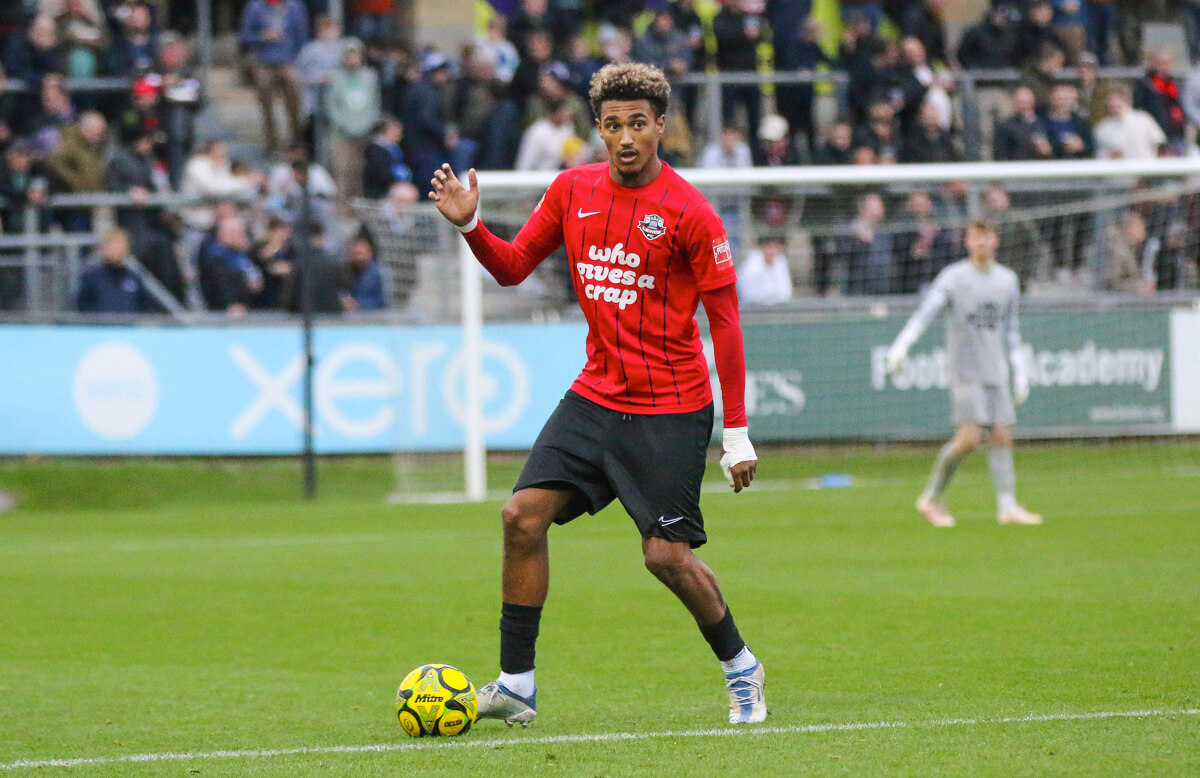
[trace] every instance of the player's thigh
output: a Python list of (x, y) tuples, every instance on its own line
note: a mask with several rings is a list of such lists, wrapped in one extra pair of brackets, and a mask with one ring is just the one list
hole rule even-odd
[(544, 426), (527, 458), (514, 490), (514, 494), (533, 488), (565, 493), (571, 497), (553, 519), (559, 523), (565, 523), (585, 512), (596, 513), (612, 501), (615, 495), (603, 467), (604, 453), (608, 445), (608, 429), (616, 414), (569, 391)]
[(616, 425), (615, 445), (610, 459), (606, 460), (605, 469), (620, 501), (634, 521), (643, 537), (654, 537), (675, 543), (685, 543), (694, 548), (706, 542), (700, 496), (713, 420), (712, 405), (694, 412), (673, 414), (624, 416)]
[(554, 520), (567, 510), (576, 496), (575, 492), (568, 488), (551, 488), (529, 487), (516, 491), (506, 503), (501, 512), (506, 531), (514, 531), (526, 535), (544, 534)]
[(1010, 388), (1006, 386), (987, 387), (987, 400), (993, 426), (999, 426), (1012, 427), (1016, 422), (1015, 403)]

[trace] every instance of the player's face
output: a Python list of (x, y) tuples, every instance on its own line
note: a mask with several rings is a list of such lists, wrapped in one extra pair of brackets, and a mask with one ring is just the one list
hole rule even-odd
[(989, 230), (968, 229), (965, 239), (965, 243), (969, 257), (974, 260), (989, 260), (993, 259), (999, 244), (998, 234)]
[(644, 99), (633, 101), (607, 101), (602, 104), (598, 125), (600, 134), (606, 145), (610, 166), (616, 180), (623, 185), (632, 186), (648, 183), (658, 172), (658, 146), (664, 131), (665, 117), (655, 115), (649, 101)]

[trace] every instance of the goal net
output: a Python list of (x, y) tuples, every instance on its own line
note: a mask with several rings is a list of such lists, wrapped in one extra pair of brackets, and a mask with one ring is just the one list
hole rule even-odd
[[(710, 200), (726, 225), (738, 273), (747, 358), (747, 406), (756, 443), (935, 440), (950, 432), (942, 329), (937, 325), (918, 342), (896, 376), (883, 370), (883, 354), (938, 271), (964, 256), (963, 233), (971, 219), (991, 219), (1000, 235), (999, 260), (1017, 272), (1024, 290), (1021, 321), (1033, 395), (1019, 413), (1018, 437), (1083, 439), (1200, 433), (1200, 316), (1192, 309), (1200, 279), (1200, 160), (1162, 160), (688, 170), (680, 172)], [(584, 363), (584, 325), (575, 296), (578, 285), (562, 249), (517, 288), (501, 288), (480, 269), (462, 240), (430, 204), (393, 204), (358, 202), (355, 212), (374, 237), (386, 271), (399, 364), (420, 367), (397, 394), (396, 469), (396, 499), (478, 499), (511, 486), (520, 457)], [(553, 176), (483, 171), (481, 217), (495, 233), (510, 239), (521, 228)], [(504, 475), (488, 480), (488, 462)], [(487, 451), (517, 453), (488, 459)]]

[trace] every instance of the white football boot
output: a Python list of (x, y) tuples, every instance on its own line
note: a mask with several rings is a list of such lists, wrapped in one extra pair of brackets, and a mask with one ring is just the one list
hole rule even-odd
[(479, 689), (477, 695), (477, 719), (491, 718), (503, 720), (510, 726), (517, 723), (527, 727), (536, 717), (536, 688), (530, 697), (522, 697), (511, 691), (497, 680)]
[(933, 500), (922, 495), (916, 503), (916, 508), (929, 522), (932, 526), (940, 528), (950, 528), (955, 526), (955, 520), (946, 507), (939, 501)]
[(762, 663), (758, 662), (753, 667), (741, 672), (726, 673), (726, 686), (730, 702), (729, 722), (733, 724), (746, 723), (756, 723), (764, 721), (768, 713), (765, 697), (765, 675)]
[(1004, 525), (1039, 525), (1043, 524), (1043, 519), (1042, 515), (1029, 512), (1023, 506), (1016, 505), (999, 512), (998, 517), (999, 524)]

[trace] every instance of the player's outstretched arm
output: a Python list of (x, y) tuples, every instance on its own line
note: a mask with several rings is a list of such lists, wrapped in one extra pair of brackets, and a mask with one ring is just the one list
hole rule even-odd
[(885, 367), (888, 372), (894, 374), (899, 371), (907, 357), (908, 351), (928, 328), (947, 303), (949, 299), (942, 282), (943, 276), (939, 275), (917, 309), (910, 318), (885, 355)]
[(433, 189), (428, 195), (446, 219), (465, 231), (470, 231), (476, 221), (479, 199), (479, 194), (476, 170), (472, 167), (468, 172), (468, 186), (464, 186), (455, 174), (449, 164), (444, 164), (435, 173), (431, 183)]

